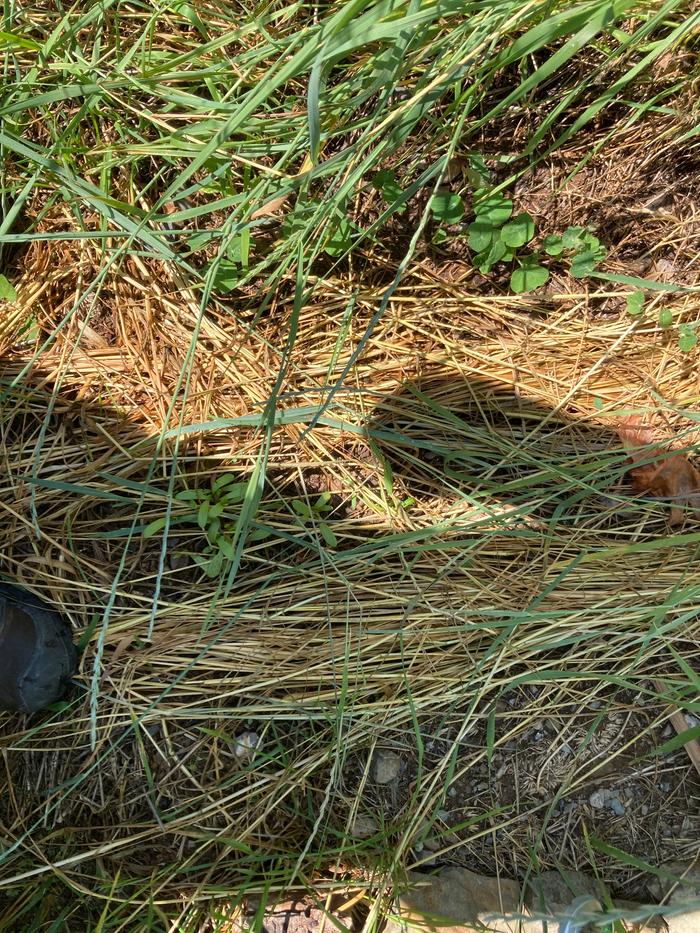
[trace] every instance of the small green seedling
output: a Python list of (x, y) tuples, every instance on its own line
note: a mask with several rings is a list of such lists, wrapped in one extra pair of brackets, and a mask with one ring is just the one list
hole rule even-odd
[(662, 308), (659, 313), (659, 325), (662, 329), (666, 329), (670, 328), (673, 324), (673, 318), (672, 311), (668, 308)]
[(545, 284), (549, 278), (549, 270), (540, 264), (537, 254), (533, 254), (519, 260), (520, 266), (512, 271), (510, 281), (511, 289), (516, 293), (524, 293), (533, 291)]
[[(685, 353), (691, 352), (698, 345), (698, 337), (695, 324), (682, 323), (678, 326), (677, 341), (678, 348)], [(626, 301), (628, 313), (634, 317), (643, 313), (645, 297), (643, 292), (637, 291), (628, 295)], [(659, 312), (658, 323), (660, 328), (667, 330), (673, 326), (673, 314), (671, 308), (662, 308)]]
[(678, 346), (681, 351), (687, 353), (694, 349), (698, 342), (698, 337), (695, 331), (694, 325), (686, 324), (680, 324), (678, 331)]
[[(440, 223), (449, 226), (460, 222), (465, 212), (464, 204), (458, 195), (447, 192), (434, 194), (429, 203), (430, 209), (435, 219)], [(435, 245), (440, 245), (448, 239), (448, 234), (444, 226), (438, 226), (433, 234), (432, 241)]]
[[(335, 258), (343, 255), (351, 250), (357, 237), (361, 230), (343, 211), (334, 207), (323, 229), (323, 252)], [(318, 210), (321, 202), (312, 199), (297, 202), (293, 211), (285, 219), (282, 226), (282, 235), (286, 240), (314, 225), (314, 216)], [(322, 219), (319, 212), (317, 220)]]
[(491, 183), (491, 174), (482, 155), (478, 153), (470, 153), (467, 157), (465, 169), (465, 175), (469, 184), (474, 191), (486, 188)]
[(569, 272), (574, 278), (584, 278), (592, 274), (600, 262), (604, 260), (607, 255), (607, 250), (600, 244), (600, 240), (588, 229), (580, 226), (569, 226), (561, 236), (551, 235), (545, 238), (543, 246), (546, 253), (552, 257), (561, 258), (566, 258), (570, 264)]
[(531, 291), (546, 283), (549, 277), (549, 270), (540, 264), (538, 252), (518, 256), (518, 250), (530, 243), (535, 235), (535, 224), (530, 214), (524, 211), (513, 217), (513, 201), (499, 193), (475, 192), (475, 219), (469, 226), (469, 245), (475, 253), (474, 265), (483, 274), (488, 274), (497, 263), (517, 261), (518, 265), (512, 272), (510, 283), (512, 290), (517, 293)]
[[(175, 494), (175, 501), (185, 506), (185, 511), (173, 517), (171, 524), (195, 524), (205, 533), (206, 543), (201, 552), (190, 553), (189, 557), (211, 578), (218, 577), (226, 562), (235, 557), (234, 540), (242, 503), (245, 497), (249, 483), (237, 481), (236, 474), (226, 473), (214, 480), (209, 487), (184, 489)], [(165, 528), (166, 519), (162, 516), (147, 525), (143, 533), (144, 538), (152, 537)], [(249, 541), (263, 540), (269, 536), (269, 531), (259, 528), (248, 536)]]
[[(390, 205), (394, 205), (401, 198), (403, 191), (398, 182), (395, 172), (387, 169), (382, 169), (376, 173), (372, 179), (372, 184), (374, 188), (380, 192), (384, 200)], [(405, 203), (395, 208), (397, 212), (403, 212), (405, 209)]]
[(626, 302), (627, 312), (632, 316), (637, 316), (643, 313), (645, 302), (645, 296), (643, 291), (636, 291), (627, 295)]
[(292, 499), (291, 504), (301, 524), (305, 526), (310, 525), (316, 527), (327, 545), (332, 548), (336, 548), (338, 544), (337, 538), (325, 520), (328, 514), (333, 508), (330, 502), (331, 496), (330, 492), (326, 491), (321, 494), (314, 503), (308, 503), (299, 499)]
[(465, 208), (461, 199), (458, 195), (448, 192), (438, 192), (432, 196), (429, 206), (436, 220), (447, 225), (451, 225), (459, 223), (465, 212)]
[(212, 286), (214, 291), (223, 294), (233, 291), (249, 268), (250, 250), (255, 246), (255, 240), (251, 237), (249, 229), (243, 229), (231, 242), (226, 252), (226, 257), (219, 262), (214, 271)]

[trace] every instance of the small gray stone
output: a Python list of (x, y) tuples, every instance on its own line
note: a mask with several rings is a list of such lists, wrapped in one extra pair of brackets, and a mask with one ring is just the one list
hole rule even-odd
[(250, 731), (243, 733), (235, 738), (232, 743), (232, 749), (235, 756), (240, 760), (252, 760), (255, 756), (256, 751), (260, 748), (261, 742), (260, 736), (256, 732)]
[(610, 808), (616, 816), (624, 816), (626, 813), (626, 808), (617, 797), (610, 797), (609, 804)]
[(359, 839), (366, 839), (371, 837), (377, 833), (379, 828), (377, 821), (373, 817), (368, 814), (358, 813), (355, 817), (350, 830), (353, 837)]
[(372, 757), (371, 774), (374, 781), (379, 784), (388, 784), (395, 780), (399, 775), (401, 768), (401, 759), (399, 755), (394, 752), (380, 749), (377, 749)]
[(590, 805), (596, 809), (602, 809), (606, 808), (612, 810), (615, 815), (622, 816), (626, 814), (626, 809), (621, 801), (618, 793), (604, 789), (600, 789), (595, 791), (590, 795), (589, 800)]

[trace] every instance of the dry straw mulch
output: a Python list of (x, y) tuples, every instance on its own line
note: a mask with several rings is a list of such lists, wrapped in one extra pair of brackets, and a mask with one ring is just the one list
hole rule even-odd
[[(196, 300), (169, 270), (131, 256), (106, 273), (92, 300), (76, 302), (100, 264), (91, 248), (33, 244), (18, 302), (4, 323), (2, 446), (3, 570), (62, 608), (85, 641), (80, 677), (68, 708), (31, 724), (7, 716), (3, 723), (2, 836), (12, 851), (1, 882), (9, 892), (56, 873), (75, 891), (141, 905), (155, 897), (165, 911), (225, 894), (256, 877), (283, 884), (296, 858), (298, 882), (369, 888), (388, 869), (426, 860), (413, 845), (425, 819), (445, 810), (451, 786), (464, 793), (438, 858), (515, 875), (527, 868), (533, 844), (543, 867), (581, 867), (588, 857), (582, 827), (591, 815), (582, 810), (551, 835), (553, 796), (587, 795), (599, 775), (665, 773), (679, 826), (637, 811), (595, 829), (608, 842), (655, 863), (692, 852), (697, 836), (685, 820), (698, 789), (683, 751), (653, 758), (671, 711), (654, 686), (685, 685), (699, 658), (697, 535), (692, 515), (682, 535), (669, 533), (662, 512), (632, 501), (614, 429), (621, 412), (645, 411), (661, 438), (688, 445), (700, 394), (696, 351), (685, 356), (649, 316), (639, 323), (622, 314), (620, 292), (561, 281), (545, 296), (483, 295), (459, 260), (444, 265), (418, 257), (319, 423), (309, 430), (309, 411), (326, 399), (361, 337), (384, 289), (355, 271), (320, 279), (301, 317), (277, 407), (301, 412), (271, 432), (267, 483), (257, 519), (273, 536), (248, 545), (229, 595), (174, 553), (201, 546), (202, 534), (192, 523), (174, 527), (167, 545), (131, 532), (164, 512), (163, 490), (203, 484), (226, 469), (248, 478), (264, 445), (263, 432), (234, 420), (261, 411), (277, 377), (292, 310), (283, 295), (261, 321), (223, 301), (202, 319)], [(398, 747), (407, 765), (398, 798), (388, 800), (371, 787), (366, 763), (375, 745)], [(313, 500), (329, 490), (335, 550), (296, 516), (291, 499)], [(471, 774), (492, 774), (494, 748), (508, 785), (502, 804), (468, 800)], [(520, 788), (516, 749), (544, 716), (556, 724)], [(14, 340), (15, 326), (33, 312), (39, 340), (64, 324), (40, 356)], [(573, 746), (573, 762), (542, 788), (541, 771), (563, 741)], [(622, 890), (633, 890), (638, 876), (599, 852), (599, 864)], [(374, 840), (347, 835), (358, 813), (382, 813)], [(697, 321), (700, 302), (694, 296), (668, 299), (678, 320)], [(241, 755), (235, 737), (253, 730), (260, 739), (255, 755)], [(89, 707), (92, 678), (98, 677), (97, 708)], [(621, 728), (597, 741), (613, 716)]]

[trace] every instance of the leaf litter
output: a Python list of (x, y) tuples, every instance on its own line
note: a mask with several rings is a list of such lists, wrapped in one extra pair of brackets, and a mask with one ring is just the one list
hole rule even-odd
[(617, 430), (624, 448), (629, 452), (632, 465), (628, 471), (635, 491), (641, 496), (647, 496), (670, 503), (668, 522), (670, 526), (682, 525), (689, 511), (696, 514), (700, 508), (700, 472), (686, 455), (667, 449), (658, 456), (653, 455), (655, 445), (652, 427), (644, 424), (639, 416), (633, 415), (624, 420)]

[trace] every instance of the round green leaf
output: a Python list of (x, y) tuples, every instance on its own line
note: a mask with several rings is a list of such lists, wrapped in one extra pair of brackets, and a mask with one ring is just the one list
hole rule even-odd
[(683, 352), (689, 352), (698, 344), (698, 338), (693, 327), (687, 324), (681, 324), (679, 328), (678, 345)]
[(507, 252), (506, 247), (498, 236), (496, 237), (489, 248), (483, 251), (475, 257), (474, 264), (482, 274), (488, 273), (496, 263), (503, 259)]
[(672, 312), (669, 308), (665, 308), (660, 311), (659, 316), (659, 327), (666, 329), (671, 327), (673, 323), (673, 317)]
[[(394, 172), (386, 169), (382, 169), (374, 175), (372, 182), (373, 186), (381, 193), (385, 201), (391, 205), (395, 205), (404, 193), (398, 181)], [(405, 211), (407, 205), (403, 204), (399, 207), (395, 209), (400, 213)]]
[(590, 275), (594, 271), (597, 264), (596, 253), (592, 250), (585, 250), (575, 255), (572, 259), (570, 271), (573, 278), (583, 278)]
[(626, 304), (628, 313), (633, 316), (639, 315), (643, 311), (645, 300), (644, 292), (640, 291), (636, 291), (627, 295)]
[(586, 247), (595, 251), (599, 248), (600, 244), (600, 239), (587, 231), (582, 237), (583, 242), (586, 246)]
[(512, 200), (506, 198), (499, 194), (495, 194), (486, 197), (474, 202), (474, 210), (478, 220), (490, 222), (494, 226), (501, 226), (508, 221), (512, 213), (513, 205)]
[(549, 270), (538, 264), (526, 264), (512, 271), (510, 282), (512, 291), (516, 293), (523, 293), (530, 292), (544, 285), (549, 280)]
[(684, 333), (679, 335), (678, 340), (678, 345), (682, 352), (689, 352), (698, 344), (698, 336), (694, 333)]
[(430, 206), (433, 213), (438, 220), (449, 225), (458, 223), (464, 215), (464, 206), (458, 195), (447, 192), (436, 193), (431, 199)]
[(466, 176), (469, 183), (475, 190), (480, 188), (481, 186), (488, 185), (490, 180), (490, 173), (482, 155), (477, 153), (473, 153), (468, 156), (467, 161)]
[(476, 220), (469, 225), (469, 236), (468, 240), (470, 248), (477, 252), (482, 252), (490, 247), (494, 231), (493, 227), (489, 222), (481, 220)]
[(569, 226), (562, 236), (562, 244), (565, 249), (580, 249), (583, 245), (583, 235), (585, 232), (585, 228), (580, 226)]
[(534, 219), (526, 211), (518, 215), (502, 227), (500, 233), (500, 237), (505, 245), (512, 248), (517, 248), (526, 244), (534, 237), (535, 231)]
[(564, 246), (561, 237), (554, 235), (548, 235), (544, 241), (544, 250), (551, 256), (559, 256), (563, 252)]
[(491, 267), (501, 260), (506, 255), (506, 246), (500, 238), (495, 238), (487, 255), (485, 263), (490, 267)]

